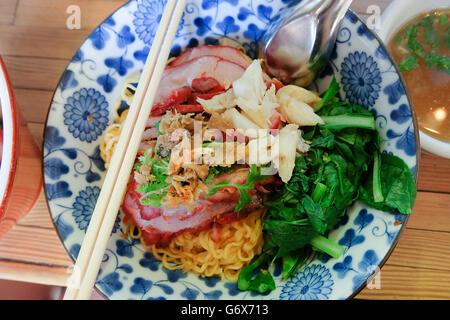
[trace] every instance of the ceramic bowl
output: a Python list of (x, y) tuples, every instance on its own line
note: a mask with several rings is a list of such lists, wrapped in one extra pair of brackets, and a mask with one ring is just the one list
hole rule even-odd
[[(45, 132), (43, 156), (46, 194), (53, 221), (63, 243), (73, 260), (76, 259), (105, 176), (104, 164), (99, 155), (99, 145), (106, 126), (112, 122), (124, 81), (131, 75), (141, 70), (150, 48), (165, 1), (151, 0), (137, 0), (128, 2), (97, 27), (76, 52), (61, 78), (50, 107)], [(345, 248), (345, 252), (340, 259), (325, 258), (313, 260), (288, 281), (282, 281), (280, 265), (273, 265), (277, 289), (267, 295), (239, 291), (235, 282), (223, 282), (216, 278), (203, 278), (193, 274), (167, 270), (136, 240), (127, 238), (122, 212), (118, 216), (96, 282), (96, 288), (108, 298), (115, 299), (345, 299), (355, 296), (366, 284), (369, 278), (385, 261), (394, 247), (407, 220), (405, 216), (376, 211), (356, 202), (330, 234), (330, 238)], [(419, 142), (415, 118), (403, 81), (395, 64), (381, 41), (370, 31), (356, 14), (349, 10), (342, 24), (332, 60), (313, 88), (321, 92), (326, 90), (334, 74), (342, 85), (341, 95), (346, 100), (363, 105), (374, 113), (378, 129), (381, 133), (383, 151), (394, 154), (403, 159), (417, 175)], [(284, 0), (221, 1), (199, 0), (188, 2), (172, 50), (172, 55), (177, 55), (186, 48), (206, 44), (230, 44), (243, 47), (250, 56), (254, 57), (258, 51), (257, 42), (280, 9), (287, 7), (295, 2)]]
[[(439, 8), (450, 8), (449, 2), (445, 0), (430, 0), (426, 1), (414, 0), (404, 1), (400, 0), (396, 0), (389, 5), (384, 12), (381, 18), (381, 24), (382, 28), (379, 32), (380, 38), (387, 44), (395, 34), (410, 20), (423, 14)], [(420, 131), (421, 148), (436, 155), (450, 159), (450, 143), (442, 141), (428, 135), (422, 131)]]
[(41, 161), (40, 152), (32, 137), (16, 103), (11, 83), (9, 79), (5, 65), (0, 56), (0, 100), (3, 130), (2, 139), (2, 143), (0, 175), (0, 238), (6, 234), (14, 225), (28, 213), (36, 201), (42, 186)]

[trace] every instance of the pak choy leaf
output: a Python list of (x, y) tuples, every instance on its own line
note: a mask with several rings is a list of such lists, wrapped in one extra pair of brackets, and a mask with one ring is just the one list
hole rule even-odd
[[(268, 200), (263, 203), (268, 209), (264, 221), (264, 252), (270, 252), (271, 261), (281, 257), (283, 264), (283, 277), (292, 276), (303, 260), (300, 251), (313, 247), (317, 252), (322, 252), (334, 257), (342, 255), (344, 248), (326, 237), (326, 233), (333, 228), (346, 212), (348, 206), (359, 198), (361, 191), (361, 183), (369, 177), (373, 177), (372, 165), (375, 153), (380, 151), (380, 137), (374, 126), (374, 115), (364, 107), (339, 101), (335, 96), (338, 90), (336, 88), (329, 90), (331, 98), (327, 98), (318, 113), (322, 117), (346, 116), (351, 113), (368, 119), (370, 124), (360, 128), (351, 123), (344, 124), (339, 128), (328, 128), (322, 125), (304, 129), (303, 138), (311, 143), (309, 152), (296, 158), (295, 165), (291, 180), (286, 184)], [(414, 193), (412, 185), (405, 193)], [(384, 200), (389, 198), (383, 193)], [(372, 185), (372, 180), (366, 183)], [(371, 189), (367, 193), (373, 194)]]
[[(385, 211), (392, 212), (398, 211), (403, 214), (411, 214), (417, 193), (415, 181), (413, 174), (405, 162), (400, 158), (383, 152), (380, 157), (379, 178), (373, 172), (373, 166), (372, 164), (371, 171), (366, 180), (359, 188), (360, 200), (364, 203), (373, 208)], [(378, 182), (374, 183), (373, 178), (380, 179), (381, 191), (381, 196), (374, 196), (378, 191), (374, 192), (373, 188), (378, 185)]]
[(326, 105), (335, 102), (337, 98), (336, 97), (340, 90), (340, 86), (335, 77), (333, 77), (329, 87), (325, 93), (323, 94), (322, 99), (318, 106), (314, 109), (316, 113)]
[[(272, 276), (266, 269), (263, 269), (263, 266), (267, 266), (270, 259), (270, 254), (263, 253), (247, 266), (242, 269), (239, 275), (238, 280), (238, 288), (244, 291), (248, 290), (263, 293), (274, 290), (276, 286)], [(255, 270), (260, 269), (257, 271)]]
[(292, 221), (268, 218), (264, 222), (264, 240), (279, 248), (277, 254), (278, 258), (289, 252), (303, 247), (317, 234), (310, 222), (309, 219), (305, 218)]
[(338, 130), (345, 128), (349, 128), (351, 127), (367, 129), (374, 130), (376, 129), (375, 122), (373, 115), (358, 114), (351, 113), (347, 114), (333, 116), (323, 116), (321, 117), (325, 124), (324, 126), (329, 129), (333, 129)]
[(325, 116), (334, 116), (350, 114), (358, 114), (368, 116), (373, 116), (373, 114), (368, 110), (361, 106), (355, 104), (351, 104), (346, 102), (337, 101), (335, 102), (327, 105), (317, 113), (322, 117)]
[(340, 257), (344, 252), (344, 247), (341, 246), (332, 241), (327, 238), (320, 235), (315, 236), (310, 242), (311, 245), (316, 249), (327, 254), (336, 259)]
[(312, 249), (309, 245), (302, 248), (289, 253), (282, 257), (282, 279), (288, 279), (297, 273), (300, 268), (305, 265), (308, 260), (312, 254)]

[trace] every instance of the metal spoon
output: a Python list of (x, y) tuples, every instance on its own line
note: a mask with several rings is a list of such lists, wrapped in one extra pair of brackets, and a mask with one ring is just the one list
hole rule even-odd
[(274, 20), (262, 38), (262, 52), (269, 72), (282, 81), (296, 84), (305, 87), (310, 85), (327, 64), (335, 44), (340, 23), (353, 0), (304, 0), (285, 7)]

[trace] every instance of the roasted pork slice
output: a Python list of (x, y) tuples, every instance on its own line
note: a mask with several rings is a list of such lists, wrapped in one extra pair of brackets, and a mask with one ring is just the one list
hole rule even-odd
[[(164, 206), (156, 207), (148, 205), (144, 206), (140, 204), (138, 195), (134, 192), (129, 190), (125, 196), (122, 208), (124, 212), (142, 232), (148, 234), (144, 240), (148, 246), (154, 244), (161, 246), (165, 245), (159, 241), (162, 239), (170, 239), (174, 236), (183, 232), (201, 231), (209, 227), (215, 222), (229, 223), (244, 216), (250, 210), (256, 209), (261, 207), (261, 202), (257, 195), (253, 195), (254, 199), (245, 209), (238, 213), (234, 213), (234, 209), (236, 205), (236, 201), (213, 202), (203, 199), (194, 202), (194, 209), (190, 211), (185, 207), (181, 206), (177, 208), (168, 208)], [(227, 215), (233, 213), (234, 218)]]
[[(238, 190), (234, 187), (225, 187), (220, 189), (215, 195), (208, 198), (204, 195), (192, 204), (193, 209), (189, 209), (185, 206), (180, 206), (175, 208), (171, 208), (164, 204), (158, 207), (147, 205), (143, 205), (139, 202), (142, 195), (135, 191), (139, 185), (132, 178), (129, 184), (122, 206), (124, 212), (145, 235), (144, 240), (147, 245), (155, 244), (159, 246), (167, 245), (168, 241), (174, 236), (183, 232), (201, 231), (209, 227), (214, 223), (225, 224), (246, 216), (247, 213), (262, 207), (261, 193), (256, 190), (248, 191), (252, 198), (252, 202), (239, 212), (235, 212), (235, 207), (239, 200), (240, 194)], [(221, 181), (226, 181), (231, 184), (245, 184), (248, 173), (248, 169), (239, 169), (233, 172), (216, 176), (212, 183), (217, 183)], [(271, 183), (274, 179), (268, 178), (266, 183)]]
[(186, 86), (191, 87), (193, 80), (202, 77), (209, 77), (213, 78), (221, 85), (225, 87), (241, 77), (245, 71), (245, 67), (220, 57), (206, 55), (190, 60), (176, 66), (170, 66), (165, 69), (161, 81), (155, 100), (155, 104), (163, 103), (166, 98), (170, 96), (172, 92)]
[(228, 46), (216, 45), (212, 46), (210, 45), (206, 45), (188, 49), (185, 51), (170, 64), (172, 66), (176, 66), (199, 57), (207, 55), (210, 56), (217, 56), (240, 65), (246, 69), (250, 64), (250, 62), (242, 52), (236, 48)]
[[(152, 224), (144, 228), (141, 228), (142, 237), (146, 245), (155, 245), (158, 247), (167, 247), (174, 236), (187, 232), (199, 232), (213, 227), (231, 223), (245, 217), (251, 212), (262, 207), (261, 202), (256, 196), (254, 201), (248, 205), (248, 206), (238, 213), (234, 212), (234, 204), (226, 203), (214, 204), (210, 206), (209, 210), (203, 210), (188, 219), (181, 221), (174, 218), (164, 219), (162, 216), (152, 220)], [(216, 211), (219, 212), (226, 211), (226, 208), (230, 210), (221, 214), (217, 214)], [(221, 240), (216, 237), (215, 241)]]

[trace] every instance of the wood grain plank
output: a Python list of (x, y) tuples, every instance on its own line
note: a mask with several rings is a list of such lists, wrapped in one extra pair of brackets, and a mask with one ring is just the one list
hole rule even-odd
[(67, 28), (66, 23), (69, 15), (66, 11), (70, 5), (75, 5), (79, 6), (81, 14), (81, 30), (90, 30), (94, 28), (98, 25), (119, 7), (128, 1), (124, 0), (119, 1), (115, 0), (98, 0), (94, 1), (86, 0), (26, 0), (24, 1), (19, 1), (16, 14), (15, 25), (22, 26), (35, 26), (57, 28)]
[(8, 0), (4, 1), (0, 1), (0, 25), (8, 25), (13, 23), (14, 21), (18, 0)]
[(38, 146), (42, 146), (43, 141), (43, 137), (44, 129), (45, 125), (42, 123), (37, 123), (29, 122), (28, 125), (28, 127), (33, 137), (38, 145)]
[(424, 230), (412, 229), (407, 227), (404, 231), (397, 245), (392, 254), (388, 259), (387, 263), (394, 265), (415, 267), (420, 268), (438, 270), (450, 271), (450, 249), (450, 233)]
[(44, 190), (42, 190), (36, 203), (33, 208), (31, 212), (17, 223), (17, 225), (24, 226), (40, 228), (45, 228), (49, 229), (54, 230), (54, 225), (51, 219), (50, 213), (47, 204), (44, 193)]
[(70, 266), (72, 262), (66, 253), (54, 229), (41, 228), (19, 225), (15, 225), (0, 241), (0, 257), (4, 260), (10, 260), (61, 266)]
[(405, 300), (413, 299), (417, 300), (422, 299), (441, 299), (446, 300), (450, 298), (450, 272), (407, 267), (390, 265), (386, 264), (381, 270), (380, 276), (380, 289), (370, 289), (366, 288), (362, 290), (360, 294), (355, 297), (359, 299), (396, 300), (400, 299)]
[[(79, 6), (81, 11), (81, 29), (91, 29), (95, 27), (119, 7), (128, 1), (126, 0), (97, 0), (93, 1), (85, 0), (61, 0), (57, 1), (51, 0), (25, 0), (18, 3), (15, 25), (22, 25), (58, 28), (65, 28), (68, 15), (66, 11), (70, 5), (75, 5)], [(365, 1), (354, 1), (351, 7), (357, 12), (361, 14), (367, 14), (367, 7), (372, 4)], [(389, 0), (379, 0), (376, 4), (383, 11), (391, 1)]]
[(47, 285), (59, 286), (63, 287), (67, 285), (67, 281), (71, 273), (71, 269), (64, 266), (51, 266), (30, 264), (8, 261), (0, 261), (0, 278), (3, 279), (17, 281), (23, 281), (37, 283)]
[(26, 57), (6, 55), (2, 57), (7, 68), (14, 89), (23, 88), (30, 89), (49, 90), (53, 90), (55, 89), (62, 74), (66, 67), (68, 62), (67, 60), (53, 59), (34, 57)]
[(363, 1), (359, 0), (357, 1), (353, 1), (351, 7), (353, 10), (360, 14), (367, 14), (367, 8), (372, 5), (377, 5), (380, 9), (381, 14), (386, 8), (392, 1), (393, 0), (377, 0), (376, 2), (372, 1)]
[(49, 58), (65, 59), (69, 60), (72, 57), (78, 48), (91, 32), (91, 29), (75, 30), (70, 30), (63, 28), (52, 28), (38, 25), (34, 26), (0, 25), (0, 54), (4, 55), (27, 56)]
[(429, 192), (418, 192), (413, 212), (407, 224), (407, 228), (424, 229), (422, 230), (441, 231), (450, 232), (450, 210), (449, 206), (450, 202), (450, 194), (435, 193)]
[[(17, 17), (11, 14), (11, 6), (5, 11), (6, 6), (18, 0), (9, 0), (0, 2), (0, 54), (3, 54), (14, 86), (18, 102), (34, 138), (41, 146), (45, 119), (53, 91), (70, 58), (86, 36), (103, 20), (127, 0), (19, 0), (17, 8)], [(450, 222), (450, 161), (423, 152), (419, 178), (419, 192), (414, 210), (406, 229), (393, 253), (381, 271), (381, 290), (365, 289), (356, 297), (362, 299), (450, 299), (450, 272), (449, 268)], [(32, 212), (15, 226), (0, 243), (0, 278), (8, 277), (13, 280), (28, 281), (56, 285), (64, 285), (69, 274), (69, 267), (72, 263), (68, 257), (55, 231), (42, 194)], [(71, 4), (80, 4), (82, 16), (82, 29), (70, 31), (66, 29), (67, 7)], [(372, 4), (377, 4), (383, 11), (391, 0), (381, 0), (374, 3), (367, 0), (353, 1), (352, 9), (367, 18), (367, 7)], [(63, 267), (51, 267), (38, 265), (43, 263), (54, 264), (63, 263)], [(29, 261), (37, 264), (8, 262), (1, 259)], [(29, 234), (34, 234), (31, 240)]]
[(423, 150), (422, 154), (420, 167), (419, 172), (419, 178), (418, 189), (422, 191), (428, 191), (443, 192), (450, 193), (450, 159), (447, 159), (433, 155)]
[(45, 90), (21, 89), (15, 89), (14, 93), (18, 105), (25, 120), (28, 122), (45, 123), (48, 111), (53, 95), (53, 91)]

